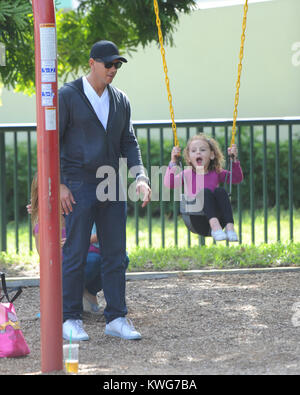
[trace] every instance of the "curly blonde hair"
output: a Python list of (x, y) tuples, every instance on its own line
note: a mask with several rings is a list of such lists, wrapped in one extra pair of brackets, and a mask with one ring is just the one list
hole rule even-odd
[(208, 167), (208, 171), (215, 171), (218, 173), (222, 171), (223, 169), (224, 161), (224, 157), (219, 145), (217, 141), (213, 138), (209, 137), (203, 133), (200, 133), (193, 136), (188, 140), (187, 145), (183, 152), (186, 163), (190, 165), (189, 152), (190, 146), (193, 141), (198, 140), (202, 140), (206, 141), (210, 148), (210, 150), (214, 152), (214, 159), (211, 160)]

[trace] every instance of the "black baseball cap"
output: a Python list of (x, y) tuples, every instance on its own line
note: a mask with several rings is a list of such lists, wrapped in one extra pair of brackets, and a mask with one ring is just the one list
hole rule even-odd
[(121, 61), (126, 63), (128, 61), (124, 57), (120, 56), (118, 48), (113, 42), (104, 40), (103, 40), (96, 42), (92, 47), (90, 53), (90, 58), (96, 59), (100, 59), (104, 62), (112, 62), (112, 61), (117, 59)]

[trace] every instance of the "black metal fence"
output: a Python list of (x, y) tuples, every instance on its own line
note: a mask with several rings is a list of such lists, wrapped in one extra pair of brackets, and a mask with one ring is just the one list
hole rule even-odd
[[(245, 168), (243, 163), (243, 171), (248, 174), (243, 184), (237, 186), (234, 191), (240, 244), (243, 242), (243, 211), (246, 199), (251, 219), (251, 243), (255, 243), (256, 197), (259, 192), (264, 225), (264, 242), (268, 243), (268, 215), (271, 200), (276, 212), (276, 225), (277, 241), (281, 241), (281, 218), (280, 214), (283, 203), (288, 210), (289, 216), (289, 240), (294, 241), (294, 202), (295, 174), (296, 159), (293, 153), (293, 147), (300, 139), (300, 117), (285, 118), (241, 119), (237, 122), (237, 136), (236, 141), (240, 153), (247, 151), (249, 158)], [(8, 222), (13, 223), (15, 249), (18, 253), (20, 249), (19, 234), (20, 221), (26, 216), (20, 216), (20, 206), (24, 215), (25, 206), (30, 199), (30, 189), (32, 178), (36, 165), (36, 152), (35, 148), (36, 134), (36, 124), (0, 124), (0, 250), (7, 251), (7, 232)], [(159, 147), (159, 166), (168, 165), (169, 158), (164, 151), (166, 143), (172, 141), (172, 134), (171, 123), (167, 121), (135, 121), (133, 125), (139, 141), (143, 141), (144, 164), (150, 176), (152, 163), (154, 141)], [(194, 134), (201, 132), (220, 139), (225, 154), (230, 143), (232, 120), (216, 119), (206, 120), (185, 120), (176, 122), (179, 140), (183, 145)], [(165, 233), (166, 225), (166, 203), (162, 200), (157, 203), (159, 207), (160, 234), (160, 243), (162, 247), (166, 247)], [(141, 225), (140, 214), (140, 203), (133, 203), (133, 212), (135, 228), (135, 244), (139, 246)], [(146, 207), (146, 230), (148, 234), (148, 245), (153, 246), (152, 232), (153, 212), (153, 202)], [(172, 213), (174, 245), (178, 245), (178, 202), (173, 202)], [(284, 145), (286, 152), (286, 167), (284, 171), (285, 183), (282, 183), (281, 154)], [(268, 145), (271, 141), (274, 148), (272, 159), (273, 169), (269, 169)], [(32, 250), (32, 231), (29, 217), (27, 221), (29, 250)], [(257, 140), (259, 144), (261, 166), (258, 171), (255, 161)], [(261, 186), (258, 193), (255, 187), (256, 171), (262, 172), (259, 175)], [(274, 196), (270, 196), (268, 189), (269, 184), (274, 183)], [(187, 246), (191, 246), (191, 234), (187, 230)], [(205, 239), (199, 236), (199, 245), (205, 244)], [(20, 143), (26, 152), (20, 155)], [(247, 182), (247, 198), (243, 195)]]

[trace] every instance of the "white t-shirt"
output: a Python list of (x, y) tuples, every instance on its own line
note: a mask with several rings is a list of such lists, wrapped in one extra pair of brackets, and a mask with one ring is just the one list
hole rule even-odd
[(84, 92), (87, 97), (89, 100), (98, 118), (106, 131), (109, 112), (109, 95), (107, 87), (105, 89), (100, 98), (99, 96), (94, 89), (90, 84), (85, 76), (83, 76), (82, 79)]

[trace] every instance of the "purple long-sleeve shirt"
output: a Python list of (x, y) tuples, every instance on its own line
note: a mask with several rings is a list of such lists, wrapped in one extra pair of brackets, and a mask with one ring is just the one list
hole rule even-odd
[[(185, 192), (188, 196), (192, 197), (197, 195), (202, 188), (207, 188), (213, 191), (218, 187), (220, 183), (225, 183), (226, 174), (228, 174), (227, 179), (227, 183), (231, 182), (230, 181), (230, 172), (227, 170), (223, 170), (218, 173), (215, 171), (211, 171), (206, 174), (198, 174), (191, 168), (185, 169), (178, 173), (179, 166), (171, 166), (169, 165), (165, 174), (164, 179), (164, 184), (166, 187), (171, 189), (178, 188), (183, 185), (183, 180), (185, 180), (184, 185)], [(232, 184), (239, 184), (243, 179), (243, 173), (239, 161), (237, 161), (232, 163)]]
[[(95, 252), (99, 254), (100, 254), (100, 252), (99, 248), (98, 248), (91, 243), (89, 248), (88, 252)], [(39, 233), (39, 224), (37, 223), (34, 228), (33, 232), (35, 235)], [(66, 231), (65, 227), (62, 227), (62, 238), (66, 238)]]

